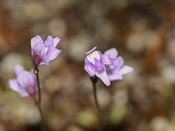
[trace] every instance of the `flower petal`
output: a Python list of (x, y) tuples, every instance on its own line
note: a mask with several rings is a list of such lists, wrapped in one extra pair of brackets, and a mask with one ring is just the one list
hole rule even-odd
[(35, 86), (37, 83), (37, 81), (36, 76), (34, 72), (34, 69), (31, 69), (29, 72), (33, 78), (34, 80)]
[(34, 72), (34, 69), (32, 69), (29, 71), (30, 73), (33, 77), (34, 79), (36, 76)]
[(87, 55), (93, 52), (97, 47), (95, 47), (93, 48), (84, 54), (86, 54)]
[(95, 65), (95, 59), (93, 55), (92, 54), (88, 54), (90, 55), (87, 55), (87, 58), (89, 62)]
[(21, 97), (24, 97), (29, 96), (27, 92), (25, 91), (26, 90), (19, 86), (19, 85), (17, 81), (17, 79), (12, 79), (8, 81), (10, 88), (15, 91), (19, 93)]
[(113, 59), (117, 57), (118, 53), (119, 52), (115, 49), (117, 48), (112, 48), (104, 52), (104, 54), (110, 54), (111, 58)]
[(92, 69), (94, 68), (90, 68), (92, 67), (87, 64), (85, 64), (84, 69), (87, 71), (85, 72), (89, 72), (88, 73), (91, 77), (94, 76), (95, 72), (96, 71)]
[(112, 60), (109, 54), (103, 54), (103, 60), (105, 65), (108, 65), (112, 64)]
[(104, 61), (95, 59), (95, 66), (94, 64), (95, 69), (99, 71), (103, 69), (105, 67), (103, 62)]
[(123, 78), (121, 74), (120, 74), (118, 70), (109, 70), (111, 71), (107, 72), (108, 77), (110, 81), (118, 80), (122, 80)]
[(108, 86), (110, 85), (110, 82), (106, 72), (106, 69), (105, 68), (99, 71), (95, 71), (97, 72), (95, 73), (97, 77), (101, 79), (107, 87)]
[(52, 60), (56, 58), (61, 52), (63, 50), (59, 50), (55, 48), (55, 49), (52, 50), (48, 52), (48, 55), (47, 53), (43, 59), (46, 63), (48, 63)]
[(33, 57), (36, 53), (37, 54), (42, 57), (46, 52), (45, 51), (46, 48), (45, 47), (43, 43), (36, 43), (33, 47), (33, 53), (34, 51)]
[(114, 68), (118, 70), (123, 66), (124, 62), (123, 58), (121, 56), (117, 57), (116, 59), (114, 59), (112, 64), (114, 67)]
[(37, 44), (42, 44), (43, 42), (42, 38), (38, 35), (34, 37), (31, 39), (31, 51), (32, 55), (34, 55), (34, 51), (33, 48), (34, 50), (34, 45)]
[(44, 65), (49, 65), (49, 62), (51, 61), (46, 61), (42, 60), (40, 63), (40, 65), (46, 64)]
[(54, 38), (53, 42), (54, 40), (54, 47), (56, 47), (58, 43), (59, 43), (61, 39), (59, 37), (55, 37), (57, 38)]
[(15, 69), (15, 73), (17, 77), (21, 72), (25, 71), (24, 67), (21, 65), (17, 65)]
[(31, 72), (24, 71), (24, 72), (17, 76), (18, 83), (19, 83), (21, 87), (27, 87), (28, 85), (35, 84), (34, 80), (31, 74), (29, 73)]
[(29, 96), (28, 92), (24, 90), (20, 90), (19, 94), (20, 94), (21, 97), (25, 97)]
[(49, 48), (49, 50), (53, 48), (54, 46), (54, 42), (53, 37), (49, 35), (45, 41), (44, 40), (44, 45)]
[(103, 57), (100, 51), (95, 51), (90, 54), (88, 54), (86, 58), (88, 59), (88, 61), (95, 65), (95, 59), (99, 60)]
[(19, 92), (21, 88), (18, 83), (17, 80), (18, 79), (12, 79), (8, 81), (9, 85), (10, 88), (15, 91)]
[(123, 75), (131, 72), (135, 69), (133, 67), (129, 66), (123, 66), (119, 71), (120, 74)]

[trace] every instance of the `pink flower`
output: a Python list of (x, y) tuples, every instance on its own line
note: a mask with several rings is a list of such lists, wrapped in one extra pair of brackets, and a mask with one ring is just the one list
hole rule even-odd
[(108, 50), (102, 55), (101, 51), (95, 50), (96, 48), (95, 46), (94, 48), (87, 52), (86, 51), (85, 64), (84, 69), (87, 71), (90, 76), (94, 76), (95, 75), (103, 81), (106, 86), (108, 86), (110, 85), (110, 81), (117, 80), (121, 80), (123, 79), (122, 75), (132, 72), (134, 70), (132, 67), (124, 65), (124, 61), (122, 57), (120, 56), (117, 57), (118, 53), (116, 49), (114, 48), (112, 48)]
[(37, 84), (36, 77), (34, 73), (34, 72), (33, 68), (30, 72), (25, 70), (23, 67), (24, 66), (18, 65), (15, 69), (15, 73), (17, 78), (15, 79), (10, 79), (8, 82), (11, 89), (19, 93), (21, 97), (24, 97), (29, 96), (33, 98), (34, 99), (36, 98), (37, 90)]
[(55, 38), (51, 37), (53, 36), (48, 36), (46, 40), (44, 42), (42, 39), (39, 35), (36, 36), (31, 39), (31, 53), (34, 59), (34, 63), (35, 67), (39, 67), (37, 66), (44, 64), (49, 65), (50, 61), (54, 59), (60, 54), (61, 50), (56, 49), (56, 47), (60, 40), (61, 39), (57, 37)]

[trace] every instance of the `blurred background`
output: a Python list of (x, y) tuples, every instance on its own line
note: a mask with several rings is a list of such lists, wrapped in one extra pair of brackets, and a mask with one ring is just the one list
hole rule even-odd
[(15, 92), (9, 89), (8, 83), (8, 79), (15, 78), (14, 70), (16, 65), (21, 64), (29, 71), (33, 66), (30, 47), (30, 39), (36, 35), (40, 35), (45, 40), (48, 35), (61, 38), (61, 41), (56, 48), (63, 50), (61, 54), (47, 66), (46, 65), (40, 66), (40, 79), (42, 86), (42, 107), (48, 131), (97, 131), (99, 122), (98, 118), (97, 111), (92, 93), (92, 86), (88, 74), (84, 70), (84, 62), (85, 52), (96, 46), (102, 53), (106, 50), (113, 47), (117, 48), (119, 55), (123, 57), (126, 65), (134, 66), (135, 72), (125, 75), (123, 81), (114, 81), (111, 86), (107, 87), (99, 80), (97, 86), (98, 97), (103, 113), (105, 120), (105, 131), (175, 131), (175, 30), (175, 4), (174, 0), (79, 0), (0, 0), (0, 131), (39, 131), (40, 118), (39, 113), (32, 99), (28, 97), (22, 98)]

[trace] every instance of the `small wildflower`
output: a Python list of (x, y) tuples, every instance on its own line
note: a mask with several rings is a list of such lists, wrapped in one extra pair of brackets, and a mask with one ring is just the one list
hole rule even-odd
[(123, 79), (122, 75), (129, 73), (133, 71), (133, 68), (129, 66), (124, 65), (124, 61), (122, 57), (120, 56), (117, 57), (118, 53), (116, 49), (114, 48), (112, 48), (108, 50), (102, 55), (101, 51), (95, 50), (96, 48), (95, 46), (94, 48), (87, 52), (86, 53), (87, 56), (85, 58), (85, 66), (84, 68), (88, 73), (91, 77), (95, 75), (103, 81), (106, 86), (108, 86), (110, 85), (110, 81), (117, 80), (121, 80)]
[(56, 47), (60, 40), (61, 39), (57, 37), (55, 38), (51, 37), (53, 36), (48, 36), (46, 40), (43, 42), (42, 38), (38, 35), (34, 37), (31, 40), (31, 53), (34, 59), (34, 63), (35, 67), (39, 67), (37, 66), (44, 64), (49, 65), (50, 61), (54, 59), (60, 54), (61, 50), (56, 49)]
[(24, 97), (29, 96), (33, 98), (34, 99), (36, 98), (37, 90), (37, 84), (36, 77), (34, 73), (34, 70), (33, 69), (29, 71), (27, 71), (22, 67), (24, 66), (18, 65), (15, 69), (15, 73), (17, 78), (15, 79), (10, 79), (8, 82), (11, 89), (19, 93), (21, 97)]

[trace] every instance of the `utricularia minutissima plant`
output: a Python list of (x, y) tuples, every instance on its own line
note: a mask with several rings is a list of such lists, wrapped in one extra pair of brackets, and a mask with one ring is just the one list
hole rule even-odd
[[(41, 96), (39, 76), (39, 71), (38, 66), (43, 64), (48, 65), (49, 65), (50, 61), (54, 59), (59, 55), (62, 50), (57, 49), (56, 47), (60, 40), (58, 37), (54, 38), (52, 36), (48, 36), (46, 40), (44, 41), (43, 42), (42, 38), (38, 35), (31, 39), (31, 54), (33, 57), (34, 69), (29, 70), (31, 71), (26, 71), (22, 65), (18, 65), (15, 69), (16, 79), (12, 79), (8, 81), (11, 89), (19, 93), (21, 97), (24, 97), (29, 96), (34, 99), (35, 103), (38, 107), (41, 116), (42, 122), (43, 124), (43, 116), (42, 111), (40, 106), (41, 102)], [(95, 101), (98, 109), (100, 112), (100, 109), (97, 98), (96, 89), (96, 83), (98, 78), (101, 79), (106, 86), (109, 86), (113, 80), (121, 80), (123, 79), (122, 75), (129, 73), (133, 71), (133, 68), (129, 66), (124, 65), (124, 61), (122, 57), (117, 55), (119, 54), (115, 48), (112, 48), (108, 50), (103, 54), (94, 47), (94, 48), (87, 52), (86, 51), (85, 64), (84, 69), (86, 70), (91, 78), (93, 86), (94, 94)], [(38, 98), (37, 96), (38, 93)]]
[[(52, 36), (48, 36), (46, 40), (44, 41), (43, 42), (42, 38), (38, 35), (31, 39), (31, 54), (33, 57), (34, 69), (30, 69), (32, 70), (29, 72), (24, 70), (23, 66), (20, 65), (16, 66), (15, 71), (15, 73), (17, 77), (18, 78), (9, 80), (9, 85), (11, 89), (18, 92), (22, 97), (29, 96), (34, 99), (35, 103), (37, 106), (39, 110), (41, 116), (42, 124), (42, 129), (44, 129), (44, 122), (42, 110), (40, 105), (41, 103), (41, 93), (40, 89), (39, 72), (38, 66), (44, 64), (49, 65), (50, 61), (54, 59), (60, 54), (61, 50), (58, 50), (56, 47), (60, 40), (58, 37), (54, 38)], [(37, 97), (37, 92), (38, 94), (38, 100)]]
[(132, 72), (134, 70), (132, 67), (124, 65), (124, 61), (122, 57), (117, 55), (119, 54), (115, 48), (112, 48), (108, 50), (103, 54), (99, 51), (95, 49), (97, 48), (95, 46), (94, 48), (87, 52), (86, 53), (87, 56), (85, 58), (85, 64), (84, 68), (91, 78), (92, 83), (93, 87), (93, 92), (96, 106), (97, 106), (99, 112), (99, 116), (101, 120), (101, 123), (103, 123), (101, 110), (98, 102), (97, 97), (96, 85), (98, 78), (101, 79), (106, 86), (108, 86), (112, 83), (110, 81), (118, 80), (122, 80), (123, 79), (122, 75)]

